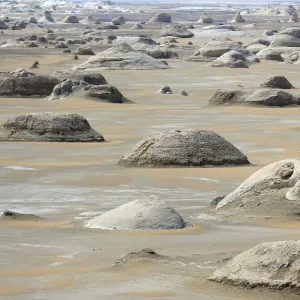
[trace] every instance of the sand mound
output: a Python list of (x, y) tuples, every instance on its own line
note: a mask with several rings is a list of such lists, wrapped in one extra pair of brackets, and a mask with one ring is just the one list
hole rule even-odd
[(166, 69), (171, 68), (163, 62), (159, 61), (148, 55), (144, 53), (139, 52), (135, 50), (130, 46), (126, 43), (120, 43), (105, 51), (94, 56), (89, 58), (86, 62), (73, 68), (74, 70), (97, 69), (116, 69), (120, 70), (125, 69), (135, 69), (139, 70), (156, 69)]
[[(241, 214), (242, 212), (249, 213), (256, 215), (260, 215), (265, 213), (269, 214), (288, 215), (294, 216), (292, 215), (299, 213), (299, 201), (290, 201), (291, 197), (295, 198), (297, 194), (298, 183), (300, 179), (300, 160), (289, 159), (273, 163), (259, 170), (252, 175), (235, 190), (227, 196), (218, 204), (217, 209), (218, 210), (236, 214)], [(287, 197), (288, 192), (294, 196)], [(296, 200), (300, 200), (299, 196)]]
[(276, 106), (281, 107), (291, 105), (299, 104), (299, 99), (291, 94), (277, 89), (271, 88), (247, 89), (242, 88), (234, 89), (227, 88), (217, 90), (215, 94), (210, 99), (207, 106), (230, 105), (249, 105), (256, 106), (254, 105), (269, 106)]
[(23, 114), (11, 118), (0, 127), (0, 141), (28, 141), (51, 142), (100, 142), (104, 141), (103, 136), (91, 128), (87, 120), (82, 116), (75, 114), (38, 113), (34, 114)]
[(268, 79), (260, 85), (263, 87), (271, 88), (286, 89), (292, 89), (293, 87), (293, 85), (285, 78), (287, 77), (281, 76), (273, 76), (269, 78)]
[(136, 200), (120, 206), (99, 216), (97, 216), (85, 222), (85, 227), (94, 228), (128, 230), (144, 230), (148, 229), (157, 230), (181, 229), (185, 227), (185, 222), (175, 210), (165, 202), (154, 196)]
[(249, 164), (246, 156), (241, 153), (237, 148), (220, 136), (212, 131), (192, 130), (172, 130), (148, 137), (140, 142), (128, 153), (119, 161), (119, 164), (126, 166), (149, 166), (158, 167), (162, 166), (166, 167), (175, 166), (185, 167), (206, 166), (237, 165)]
[(165, 26), (162, 30), (160, 34), (161, 37), (170, 36), (172, 36), (180, 38), (190, 38), (194, 36), (194, 34), (185, 27), (185, 26), (177, 24), (173, 24), (171, 25)]
[(168, 23), (172, 22), (172, 19), (170, 15), (166, 13), (161, 13), (157, 14), (149, 21), (155, 23), (159, 22), (164, 23)]
[(293, 292), (300, 294), (300, 280), (299, 276), (300, 270), (300, 241), (283, 241), (279, 242), (270, 242), (260, 244), (238, 255), (220, 269), (215, 272), (209, 279), (215, 281), (242, 287), (257, 288), (265, 287), (274, 290)]

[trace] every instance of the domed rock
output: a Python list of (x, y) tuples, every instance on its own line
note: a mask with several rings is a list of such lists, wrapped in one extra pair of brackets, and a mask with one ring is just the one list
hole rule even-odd
[(62, 49), (67, 49), (68, 47), (66, 44), (61, 42), (62, 43), (57, 43), (59, 44), (55, 45), (55, 48)]
[(91, 57), (84, 63), (73, 68), (74, 70), (97, 69), (113, 69), (117, 70), (130, 69), (144, 70), (151, 69), (169, 69), (170, 67), (162, 62), (155, 59), (148, 55), (144, 53), (139, 52), (135, 50), (130, 46), (126, 43), (120, 43), (115, 45), (111, 48), (104, 51), (96, 55)]
[(280, 90), (271, 88), (249, 89), (232, 89), (229, 88), (225, 89), (221, 89), (217, 90), (215, 94), (210, 98), (208, 102), (208, 106), (229, 105), (250, 105), (254, 106), (258, 105), (263, 106), (275, 106), (282, 107), (292, 105), (299, 104), (299, 99), (291, 94)]
[(36, 19), (37, 18), (31, 17), (28, 22), (33, 24), (37, 24), (38, 23)]
[(154, 196), (151, 196), (146, 198), (138, 199), (120, 206), (112, 210), (95, 217), (85, 222), (85, 227), (105, 229), (128, 230), (168, 230), (181, 229), (185, 227), (185, 223), (181, 216), (170, 206), (165, 202)]
[(67, 23), (75, 24), (80, 22), (79, 21), (76, 15), (72, 15), (65, 17), (62, 21), (62, 22)]
[(209, 24), (213, 23), (213, 19), (207, 15), (205, 14), (201, 16), (197, 23), (204, 24)]
[(161, 88), (160, 89), (158, 92), (161, 94), (172, 94), (173, 93), (170, 87), (166, 85)]
[(86, 94), (85, 92), (86, 97), (90, 97), (94, 100), (98, 100), (113, 103), (122, 103), (129, 102), (129, 100), (123, 96), (123, 95), (116, 87), (109, 85), (90, 85), (85, 88)]
[(32, 96), (46, 96), (50, 95), (55, 85), (56, 85), (60, 82), (58, 80), (50, 76), (44, 75), (36, 75), (25, 71), (27, 75), (23, 72), (19, 72), (20, 75), (16, 74), (7, 74), (9, 73), (0, 74), (0, 96)]
[(141, 30), (145, 28), (139, 23), (135, 24), (130, 28), (133, 30)]
[(281, 76), (273, 76), (269, 78), (268, 79), (260, 85), (263, 87), (271, 88), (286, 89), (290, 89), (294, 88), (292, 84), (285, 78), (287, 77)]
[(237, 60), (231, 64), (230, 68), (249, 68), (248, 63), (247, 65), (246, 61), (241, 60)]
[(247, 157), (240, 152), (237, 148), (220, 136), (212, 131), (192, 130), (171, 130), (155, 135), (150, 136), (138, 143), (131, 151), (121, 158), (118, 164), (128, 167), (150, 166), (151, 167), (185, 167), (208, 166), (237, 165), (249, 164)]
[(44, 37), (46, 40), (51, 41), (55, 40), (57, 38), (55, 34), (53, 33), (47, 33)]
[(172, 36), (180, 38), (190, 38), (194, 36), (194, 34), (185, 27), (185, 26), (177, 24), (172, 24), (174, 25), (169, 25), (163, 28), (160, 34), (160, 36), (164, 37), (167, 36)]
[(171, 23), (172, 21), (172, 19), (170, 15), (166, 13), (160, 13), (156, 15), (149, 21), (155, 23), (159, 22), (164, 23)]
[(233, 20), (232, 19), (232, 23), (241, 23), (245, 22), (245, 21), (241, 15), (241, 13), (239, 12), (237, 12)]
[(9, 28), (10, 27), (6, 25), (6, 23), (1, 20), (0, 21), (0, 29), (3, 30), (4, 30)]
[[(293, 52), (285, 58), (284, 63), (289, 64), (299, 64), (300, 62), (300, 51), (295, 51)], [(280, 60), (283, 61), (283, 60), (284, 59)]]
[(279, 33), (271, 44), (272, 47), (300, 47), (300, 28), (298, 27), (291, 27), (293, 28), (288, 28), (284, 30)]
[(270, 52), (265, 54), (262, 58), (266, 60), (272, 60), (280, 62), (284, 61), (283, 56), (282, 58), (281, 54), (277, 53), (276, 51), (272, 51)]
[(236, 256), (213, 274), (209, 279), (209, 280), (237, 286), (243, 288), (248, 287), (252, 289), (257, 288), (261, 289), (262, 287), (277, 291), (292, 292), (299, 294), (300, 288), (300, 280), (299, 276), (300, 270), (300, 241), (295, 240), (291, 241), (269, 242), (260, 244)]
[(298, 14), (295, 12), (294, 12), (291, 17), (289, 21), (290, 22), (299, 22)]
[(44, 17), (39, 20), (39, 22), (48, 22), (52, 23), (56, 21), (54, 20), (50, 11), (44, 11)]
[(96, 85), (107, 85), (107, 83), (106, 79), (102, 75), (97, 72), (89, 71), (83, 71), (77, 70), (75, 71), (56, 71), (52, 73), (51, 72), (51, 76), (57, 79), (59, 84), (60, 83), (69, 79), (75, 81), (83, 81), (89, 83), (87, 84)]
[(264, 167), (256, 172), (247, 179), (236, 189), (222, 200), (217, 207), (217, 211), (226, 212), (230, 214), (247, 215), (256, 215), (261, 216), (268, 215), (284, 217), (290, 217), (299, 212), (299, 208), (298, 201), (291, 200), (290, 194), (297, 194), (292, 190), (297, 188), (300, 177), (300, 161), (295, 159), (286, 159), (286, 160), (275, 162)]
[(126, 23), (125, 18), (122, 16), (115, 18), (111, 20), (111, 23), (114, 25), (122, 25)]
[(295, 12), (296, 14), (296, 10), (294, 6), (292, 5), (288, 5), (285, 11), (290, 15), (292, 16)]
[(76, 51), (75, 54), (80, 55), (95, 55), (95, 53), (93, 52), (91, 47), (86, 45), (81, 45), (83, 46), (79, 46)]
[[(238, 61), (242, 61), (247, 65), (253, 64), (255, 62), (259, 62), (259, 59), (256, 57), (251, 53), (244, 49), (242, 53), (239, 51), (231, 50), (216, 59), (211, 65), (214, 67), (230, 67), (235, 63)], [(247, 56), (245, 55), (248, 54)]]
[(23, 114), (11, 118), (0, 127), (0, 141), (26, 141), (49, 142), (100, 142), (104, 141), (103, 136), (91, 128), (87, 120), (82, 116), (75, 114), (40, 113), (34, 114)]
[(248, 50), (254, 54), (256, 54), (262, 50), (268, 47), (262, 44), (254, 44), (249, 46), (248, 45), (247, 50)]

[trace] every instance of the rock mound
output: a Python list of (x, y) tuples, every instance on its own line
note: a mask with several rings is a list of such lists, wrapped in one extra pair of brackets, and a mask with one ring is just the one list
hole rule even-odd
[(10, 73), (0, 73), (0, 96), (47, 96), (51, 94), (52, 90), (59, 82), (58, 80), (50, 76), (44, 75), (36, 75), (32, 73), (27, 72), (23, 69), (19, 69), (15, 71)]
[(299, 99), (295, 97), (291, 94), (280, 90), (271, 88), (249, 89), (232, 89), (228, 88), (226, 89), (219, 89), (212, 97), (208, 102), (208, 106), (229, 105), (249, 105), (256, 106), (254, 105), (267, 106), (275, 106), (282, 107), (292, 105), (299, 104)]
[(300, 280), (299, 276), (300, 270), (300, 241), (283, 241), (279, 242), (270, 242), (260, 244), (236, 256), (224, 266), (213, 274), (208, 280), (229, 284), (241, 287), (258, 288), (265, 287), (273, 290), (300, 293)]
[(56, 21), (54, 20), (50, 11), (44, 11), (44, 17), (39, 20), (39, 22), (44, 23), (42, 22), (47, 22), (52, 23)]
[(67, 23), (75, 24), (80, 22), (79, 21), (76, 15), (72, 15), (65, 17), (62, 21), (62, 22)]
[(287, 77), (281, 76), (273, 76), (269, 78), (268, 79), (260, 85), (263, 87), (271, 88), (286, 89), (290, 89), (294, 88), (292, 84), (285, 78)]
[(290, 22), (299, 22), (298, 14), (295, 12), (294, 12), (291, 17), (289, 21)]
[(28, 214), (18, 213), (13, 211), (5, 210), (3, 214), (0, 219), (17, 220), (27, 221), (32, 220), (38, 220), (42, 219), (42, 218), (33, 214)]
[(227, 52), (215, 60), (211, 65), (214, 67), (231, 67), (239, 61), (241, 61), (247, 66), (252, 64), (255, 62), (259, 62), (259, 59), (256, 57), (251, 53), (246, 50), (242, 52), (233, 50)]
[(170, 15), (166, 13), (160, 13), (156, 15), (149, 21), (155, 23), (159, 22), (164, 23), (171, 23), (172, 21), (172, 19)]
[(135, 24), (130, 28), (133, 30), (141, 30), (145, 28), (139, 23)]
[(289, 64), (299, 64), (300, 62), (300, 51), (294, 51), (285, 58), (284, 63)]
[(233, 20), (232, 19), (232, 23), (244, 23), (245, 21), (242, 16), (240, 12), (237, 12)]
[(97, 216), (85, 222), (85, 227), (105, 229), (128, 230), (164, 230), (181, 229), (185, 227), (185, 222), (175, 210), (165, 202), (154, 196), (136, 200), (120, 206), (99, 216)]
[(194, 36), (194, 34), (185, 27), (185, 26), (177, 24), (171, 24), (173, 25), (169, 25), (163, 28), (160, 34), (160, 36), (164, 37), (167, 36), (172, 36), (180, 38), (190, 38)]
[(272, 47), (300, 47), (300, 28), (298, 27), (291, 27), (293, 28), (288, 28), (284, 30), (279, 33), (271, 44)]
[(149, 166), (152, 167), (169, 167), (173, 166), (184, 167), (209, 166), (236, 165), (249, 164), (247, 157), (231, 144), (222, 137), (212, 131), (192, 130), (171, 130), (155, 135), (153, 135), (139, 142), (131, 151), (121, 158), (119, 164), (129, 167)]
[(91, 128), (91, 126), (85, 118), (79, 115), (75, 114), (38, 113), (37, 113), (35, 114), (22, 114), (11, 118), (0, 127), (0, 141), (26, 141), (49, 142), (100, 142), (104, 141), (103, 136)]
[(217, 206), (217, 210), (224, 211), (229, 213), (242, 215), (242, 213), (258, 215), (269, 214), (281, 216), (293, 216), (299, 212), (298, 197), (297, 201), (291, 200), (292, 195), (297, 194), (298, 184), (300, 177), (300, 161), (295, 159), (286, 159), (288, 160), (279, 161), (266, 166), (253, 174), (246, 180), (235, 190), (223, 199)]
[(139, 52), (135, 50), (130, 46), (126, 43), (119, 43), (111, 48), (104, 51), (94, 56), (89, 58), (86, 62), (73, 68), (74, 70), (97, 69), (116, 69), (114, 70), (131, 69), (143, 70), (152, 69), (169, 69), (169, 66), (163, 62), (159, 61), (148, 55), (144, 53)]
[(210, 24), (214, 22), (212, 18), (205, 14), (202, 16), (201, 16), (197, 23), (204, 24)]
[(1, 20), (0, 21), (0, 29), (3, 30), (10, 28), (8, 27), (10, 26), (7, 26), (5, 22)]
[(83, 46), (79, 46), (76, 51), (75, 54), (80, 55), (89, 55), (91, 56), (96, 54), (93, 52), (91, 47), (86, 45), (81, 45)]
[(114, 25), (122, 25), (126, 23), (125, 18), (122, 16), (115, 18), (111, 20), (111, 23)]

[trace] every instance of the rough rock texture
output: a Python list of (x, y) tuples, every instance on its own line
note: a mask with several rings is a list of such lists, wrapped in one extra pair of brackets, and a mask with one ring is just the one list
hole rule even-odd
[(204, 24), (210, 24), (214, 22), (212, 18), (205, 14), (202, 16), (201, 16), (197, 23)]
[(111, 20), (111, 23), (114, 25), (122, 25), (126, 23), (126, 21), (124, 17), (122, 16), (115, 18)]
[(28, 21), (29, 23), (36, 24), (38, 23), (36, 18), (32, 17), (30, 17), (30, 19)]
[(233, 62), (230, 66), (230, 68), (249, 68), (249, 67), (246, 61), (241, 60), (237, 60)]
[(169, 69), (170, 67), (163, 62), (157, 60), (146, 54), (139, 52), (135, 50), (130, 46), (126, 43), (120, 43), (107, 50), (89, 58), (86, 62), (73, 68), (74, 70), (97, 69), (114, 69), (118, 70), (127, 69), (136, 69), (140, 70), (155, 69)]
[(50, 11), (44, 11), (44, 17), (39, 20), (39, 22), (49, 22), (51, 23), (56, 21), (54, 20)]
[(214, 67), (230, 67), (235, 63), (238, 61), (243, 61), (247, 66), (256, 62), (260, 62), (258, 61), (260, 60), (251, 53), (246, 50), (240, 51), (231, 50), (216, 59), (211, 65)]
[(289, 64), (299, 64), (300, 62), (300, 51), (295, 51), (293, 52), (284, 59), (284, 63)]
[(151, 196), (146, 198), (140, 199), (127, 203), (107, 212), (86, 221), (85, 226), (91, 228), (126, 230), (162, 230), (181, 229), (185, 227), (185, 222), (175, 210), (165, 202), (154, 196)]
[(81, 45), (83, 46), (79, 46), (76, 51), (75, 54), (80, 55), (89, 55), (91, 56), (96, 54), (93, 52), (91, 47), (86, 45)]
[(219, 204), (219, 202), (220, 202), (227, 196), (225, 195), (220, 195), (222, 196), (218, 196), (213, 199), (210, 203), (210, 204), (215, 206)]
[(19, 69), (14, 72), (10, 73), (0, 73), (0, 96), (48, 96), (52, 91), (55, 85), (59, 83), (59, 81), (51, 76), (43, 75), (36, 75), (25, 71), (25, 70), (17, 72)]
[(173, 93), (170, 87), (166, 85), (161, 88), (160, 89), (158, 92), (161, 94), (172, 94)]
[(129, 100), (123, 96), (123, 94), (115, 87), (111, 85), (100, 85), (92, 86), (94, 85), (90, 85), (85, 88), (86, 94), (87, 97), (91, 97), (94, 99), (92, 100), (97, 100), (109, 102), (114, 103), (122, 103), (129, 102)]
[(106, 79), (102, 75), (97, 72), (89, 71), (80, 71), (76, 70), (78, 71), (57, 71), (51, 74), (52, 77), (56, 78), (60, 82), (70, 79), (74, 81), (84, 81), (88, 83), (88, 84), (97, 85), (106, 85), (107, 83)]
[(286, 89), (292, 89), (293, 87), (293, 85), (285, 78), (287, 77), (281, 76), (273, 76), (269, 78), (268, 79), (260, 85), (263, 87), (271, 88)]
[(291, 27), (293, 28), (288, 28), (282, 31), (276, 36), (275, 40), (271, 43), (271, 47), (300, 47), (300, 28), (298, 27)]
[(150, 136), (138, 143), (131, 151), (121, 158), (119, 164), (130, 167), (131, 166), (139, 167), (140, 166), (150, 166), (154, 167), (167, 166), (192, 167), (201, 166), (241, 165), (249, 163), (247, 157), (231, 144), (222, 137), (212, 131), (192, 130), (171, 130), (155, 135)]
[(299, 276), (300, 270), (300, 241), (282, 241), (278, 242), (273, 242), (263, 243), (256, 246), (247, 251), (243, 252), (235, 257), (224, 266), (215, 272), (209, 279), (210, 280), (238, 286), (243, 288), (247, 287), (252, 289), (264, 287), (274, 290), (281, 291), (294, 292), (300, 295), (300, 280)]
[(239, 12), (237, 12), (233, 20), (231, 21), (234, 23), (241, 23), (245, 22), (245, 21), (241, 15), (241, 13)]
[(247, 50), (248, 50), (254, 54), (256, 54), (260, 51), (266, 48), (267, 48), (267, 46), (262, 44), (253, 44), (249, 46), (248, 45)]
[(33, 214), (28, 214), (18, 213), (13, 211), (5, 210), (3, 214), (0, 218), (0, 219), (17, 220), (24, 221), (37, 220), (41, 220), (42, 218)]
[(269, 214), (281, 216), (293, 216), (299, 214), (299, 197), (296, 202), (291, 195), (297, 195), (297, 193), (300, 177), (300, 161), (295, 159), (287, 159), (285, 160), (276, 162), (266, 166), (256, 172), (247, 179), (236, 189), (220, 202), (217, 207), (217, 211), (226, 212), (230, 214), (250, 214), (254, 215)]
[(0, 141), (27, 141), (50, 142), (100, 142), (104, 141), (103, 136), (91, 128), (87, 120), (82, 116), (75, 114), (40, 113), (34, 114), (22, 114), (11, 118), (0, 127)]
[(79, 21), (76, 15), (73, 15), (65, 17), (62, 21), (65, 23), (70, 23), (72, 24), (79, 23)]
[(160, 36), (164, 37), (167, 36), (172, 36), (180, 38), (190, 38), (194, 36), (194, 34), (185, 27), (185, 26), (177, 24), (173, 24), (171, 25), (165, 26), (162, 30), (160, 34)]
[(162, 259), (166, 257), (161, 255), (160, 255), (153, 250), (148, 248), (146, 248), (139, 251), (134, 251), (120, 257), (114, 264), (114, 266), (121, 266), (139, 262), (148, 261), (152, 259)]
[(276, 106), (280, 107), (292, 105), (299, 104), (299, 99), (291, 94), (278, 89), (270, 88), (248, 89), (233, 89), (228, 88), (217, 90), (215, 94), (210, 99), (207, 106), (230, 105), (249, 105), (256, 106), (254, 105), (269, 106)]
[(149, 21), (155, 23), (159, 22), (164, 23), (171, 23), (172, 21), (172, 19), (170, 15), (166, 13), (160, 13), (156, 15)]

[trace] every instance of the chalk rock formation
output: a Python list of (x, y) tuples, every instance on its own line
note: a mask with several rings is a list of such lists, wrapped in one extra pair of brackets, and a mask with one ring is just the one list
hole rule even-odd
[(227, 52), (221, 56), (216, 59), (211, 65), (214, 67), (230, 67), (235, 63), (238, 61), (242, 61), (247, 65), (251, 65), (251, 64), (259, 62), (259, 59), (253, 55), (253, 54), (246, 50), (240, 51), (230, 50), (232, 51)]
[(293, 87), (293, 85), (285, 78), (287, 77), (281, 76), (273, 76), (269, 78), (268, 79), (260, 85), (263, 87), (271, 88), (284, 89), (292, 89)]
[(149, 21), (155, 23), (159, 22), (164, 23), (171, 23), (172, 21), (172, 19), (170, 15), (166, 13), (160, 13), (156, 15)]
[(194, 34), (185, 27), (185, 26), (177, 24), (171, 24), (173, 25), (169, 25), (163, 28), (160, 34), (160, 36), (164, 37), (167, 36), (172, 36), (180, 38), (190, 38), (194, 36)]
[(76, 15), (69, 15), (71, 16), (66, 16), (62, 21), (62, 22), (67, 23), (75, 24), (80, 22), (79, 21)]
[(248, 164), (248, 158), (230, 143), (216, 133), (211, 131), (195, 130), (172, 130), (150, 136), (138, 143), (131, 151), (121, 158), (119, 164), (130, 167), (148, 166), (155, 167), (169, 167), (173, 166), (184, 167), (207, 166), (238, 165)]
[(298, 27), (291, 27), (293, 28), (288, 28), (284, 30), (279, 33), (271, 44), (271, 47), (300, 47), (300, 28)]
[(204, 24), (210, 24), (214, 22), (212, 18), (205, 14), (201, 16), (197, 23)]
[(103, 136), (91, 128), (91, 126), (85, 118), (79, 115), (75, 114), (40, 113), (34, 114), (22, 114), (11, 118), (0, 127), (0, 141), (27, 141), (50, 142), (100, 142), (104, 141)]
[(115, 18), (111, 20), (111, 23), (114, 25), (122, 25), (126, 23), (125, 18), (122, 16)]
[(86, 221), (85, 227), (94, 228), (106, 229), (129, 230), (168, 230), (181, 229), (185, 227), (185, 223), (181, 216), (170, 206), (165, 202), (154, 196), (144, 198), (135, 200), (120, 206), (114, 209)]
[(231, 22), (234, 23), (241, 23), (245, 22), (245, 21), (242, 16), (240, 12), (237, 12), (234, 18)]
[(300, 267), (300, 241), (286, 241), (262, 243), (238, 255), (213, 274), (208, 280), (234, 285), (239, 287), (260, 288), (264, 287), (273, 290), (300, 293), (300, 281), (299, 277)]

